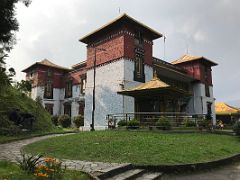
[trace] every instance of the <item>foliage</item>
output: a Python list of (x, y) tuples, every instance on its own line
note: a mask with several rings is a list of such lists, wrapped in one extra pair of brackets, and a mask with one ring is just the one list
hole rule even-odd
[(4, 136), (8, 135), (12, 136), (13, 135), (17, 135), (21, 133), (21, 131), (16, 125), (15, 126), (13, 122), (9, 121), (10, 120), (6, 117), (8, 116), (3, 115), (1, 116), (0, 117), (0, 125), (1, 123), (0, 130), (0, 135), (6, 135)]
[(58, 180), (62, 179), (64, 174), (66, 170), (66, 166), (65, 165), (65, 169), (61, 169), (62, 163), (61, 161), (54, 158), (48, 157), (49, 158), (45, 158), (42, 164), (36, 167), (34, 174), (34, 176), (38, 179), (46, 179), (53, 180), (57, 179)]
[(233, 130), (236, 134), (237, 135), (239, 136), (240, 134), (240, 121), (236, 121), (234, 125), (233, 126)]
[(0, 43), (3, 49), (7, 51), (10, 51), (15, 43), (16, 42), (15, 37), (15, 32), (18, 31), (19, 27), (19, 25), (15, 16), (16, 14), (15, 9), (16, 11), (16, 3), (21, 2), (23, 2), (27, 7), (30, 3), (30, 0), (1, 0), (0, 9)]
[(79, 116), (75, 116), (73, 119), (73, 121), (76, 127), (79, 128), (80, 126), (84, 126), (84, 117), (81, 115), (77, 115)]
[(119, 126), (127, 126), (127, 124), (126, 120), (122, 119), (124, 120), (120, 120), (117, 124)]
[(70, 127), (71, 123), (71, 119), (69, 115), (66, 114), (64, 115), (59, 116), (59, 117), (58, 121), (61, 126), (65, 128)]
[(37, 165), (41, 163), (40, 157), (41, 158), (44, 156), (39, 154), (37, 155), (30, 155), (22, 153), (21, 154), (21, 158), (18, 158), (17, 161), (19, 164), (20, 169), (21, 169), (29, 174), (30, 174), (34, 173), (37, 166)]
[(59, 116), (57, 115), (53, 115), (51, 118), (52, 123), (56, 126), (58, 126), (58, 120)]
[(29, 81), (21, 80), (21, 81), (16, 83), (15, 86), (16, 89), (24, 93), (28, 93), (31, 92), (31, 87), (32, 89), (31, 84), (31, 82)]
[(32, 130), (34, 131), (41, 130), (48, 131), (54, 128), (51, 122), (51, 117), (42, 106), (39, 105), (33, 100), (29, 97), (23, 94), (16, 89), (10, 86), (9, 86), (5, 88), (7, 89), (1, 93), (0, 94), (0, 117), (2, 117), (2, 115), (6, 114), (14, 109), (19, 109), (21, 113), (28, 113), (32, 114), (35, 118), (35, 121), (33, 122), (33, 126)]
[[(36, 179), (33, 174), (28, 174), (24, 172), (24, 171), (20, 169), (18, 165), (14, 163), (5, 161), (0, 161), (0, 179), (11, 180), (29, 180)], [(64, 175), (63, 180), (79, 180), (79, 179), (83, 180), (87, 180), (91, 179), (87, 174), (80, 171), (73, 171), (67, 170)]]
[(195, 121), (191, 120), (187, 118), (186, 119), (185, 117), (184, 122), (185, 127), (195, 127), (196, 125)]
[(139, 121), (135, 119), (131, 119), (133, 120), (128, 121), (127, 126), (132, 127), (136, 127), (140, 125)]
[(171, 124), (168, 118), (163, 116), (162, 117), (161, 116), (157, 122), (156, 123), (156, 127), (157, 125), (160, 129), (167, 130), (171, 129)]
[(207, 119), (201, 119), (197, 121), (198, 128), (201, 130), (204, 129), (210, 130), (212, 126), (211, 120)]

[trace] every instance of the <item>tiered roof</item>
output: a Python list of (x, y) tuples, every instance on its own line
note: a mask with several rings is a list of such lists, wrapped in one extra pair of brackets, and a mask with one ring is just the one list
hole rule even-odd
[(213, 66), (215, 66), (218, 64), (202, 56), (195, 56), (188, 54), (186, 54), (184, 55), (178, 59), (172, 62), (171, 63), (175, 65), (178, 64), (189, 62), (193, 61), (197, 61), (201, 60), (209, 63)]
[(41, 65), (50, 67), (63, 70), (68, 71), (70, 71), (70, 69), (57, 65), (53, 63), (47, 59), (45, 59), (39, 62), (37, 62), (26, 68), (27, 69), (22, 70), (22, 72), (26, 72), (31, 68), (37, 65)]

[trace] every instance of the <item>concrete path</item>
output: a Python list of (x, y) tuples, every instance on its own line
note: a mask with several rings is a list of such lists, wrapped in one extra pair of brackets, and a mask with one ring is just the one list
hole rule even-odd
[(235, 163), (237, 164), (228, 165), (215, 169), (210, 169), (212, 170), (205, 171), (189, 174), (181, 174), (169, 175), (165, 175), (160, 179), (163, 180), (240, 180), (240, 163)]
[[(37, 141), (43, 140), (49, 138), (58, 137), (56, 136), (70, 135), (68, 134), (58, 134), (56, 135), (49, 135), (22, 140), (12, 142), (4, 144), (0, 144), (0, 160), (5, 160), (13, 162), (16, 162), (16, 159), (21, 157), (21, 153), (20, 151), (23, 146), (33, 143)], [(112, 167), (116, 167), (120, 165), (121, 164), (115, 163), (108, 163), (96, 162), (92, 162), (76, 160), (70, 160), (64, 159), (63, 161), (63, 165), (67, 164), (66, 165), (68, 169), (78, 170), (82, 170), (90, 173), (93, 172), (105, 169)]]

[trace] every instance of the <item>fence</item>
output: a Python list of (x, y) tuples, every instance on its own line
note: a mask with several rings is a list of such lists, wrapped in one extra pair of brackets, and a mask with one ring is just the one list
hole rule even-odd
[(196, 126), (198, 126), (200, 121), (202, 121), (204, 117), (203, 115), (190, 115), (185, 113), (171, 112), (138, 112), (134, 113), (122, 113), (112, 114), (108, 114), (106, 118), (107, 122), (108, 128), (115, 128), (120, 120), (122, 121), (126, 121), (126, 123), (131, 120), (135, 119), (139, 121), (141, 127), (142, 126), (156, 126), (156, 124), (161, 117), (165, 117), (170, 123), (172, 127), (177, 127), (181, 126), (186, 122), (194, 124)]

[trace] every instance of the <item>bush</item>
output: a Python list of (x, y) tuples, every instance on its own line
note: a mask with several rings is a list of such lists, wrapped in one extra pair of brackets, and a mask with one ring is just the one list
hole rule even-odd
[(212, 126), (211, 121), (212, 120), (205, 119), (201, 119), (203, 120), (199, 120), (198, 123), (197, 121), (198, 127), (200, 130), (206, 128), (204, 129), (210, 130)]
[(127, 126), (131, 127), (135, 127), (140, 125), (139, 121), (135, 119), (128, 121)]
[(237, 135), (239, 136), (240, 134), (240, 121), (236, 121), (233, 127), (233, 130), (236, 134)]
[(161, 118), (157, 121), (156, 126), (160, 126), (158, 127), (163, 130), (167, 130), (171, 129), (171, 125), (169, 119), (166, 117), (159, 117)]
[(127, 124), (126, 120), (121, 120), (116, 124), (121, 127), (122, 126), (127, 126)]
[(77, 115), (79, 116), (75, 116), (73, 120), (74, 123), (77, 128), (81, 127), (79, 126), (84, 126), (84, 117), (81, 115)]
[(185, 127), (195, 127), (196, 125), (195, 121), (189, 120), (187, 117), (185, 120), (184, 118), (184, 123)]
[(12, 136), (21, 134), (22, 132), (20, 128), (14, 125), (10, 125), (9, 127), (0, 127), (0, 135), (8, 136)]
[(58, 121), (60, 125), (64, 128), (70, 127), (71, 123), (71, 119), (70, 116), (65, 114), (66, 115), (63, 115), (59, 116)]
[(56, 126), (58, 126), (58, 120), (59, 116), (55, 115), (51, 117), (51, 119), (52, 123)]
[(34, 156), (36, 155), (29, 155), (22, 153), (21, 154), (21, 158), (18, 158), (17, 161), (19, 164), (20, 169), (21, 169), (29, 174), (33, 174), (34, 173), (37, 166), (41, 161), (40, 158), (44, 157), (42, 156), (44, 155), (39, 155), (41, 154)]

